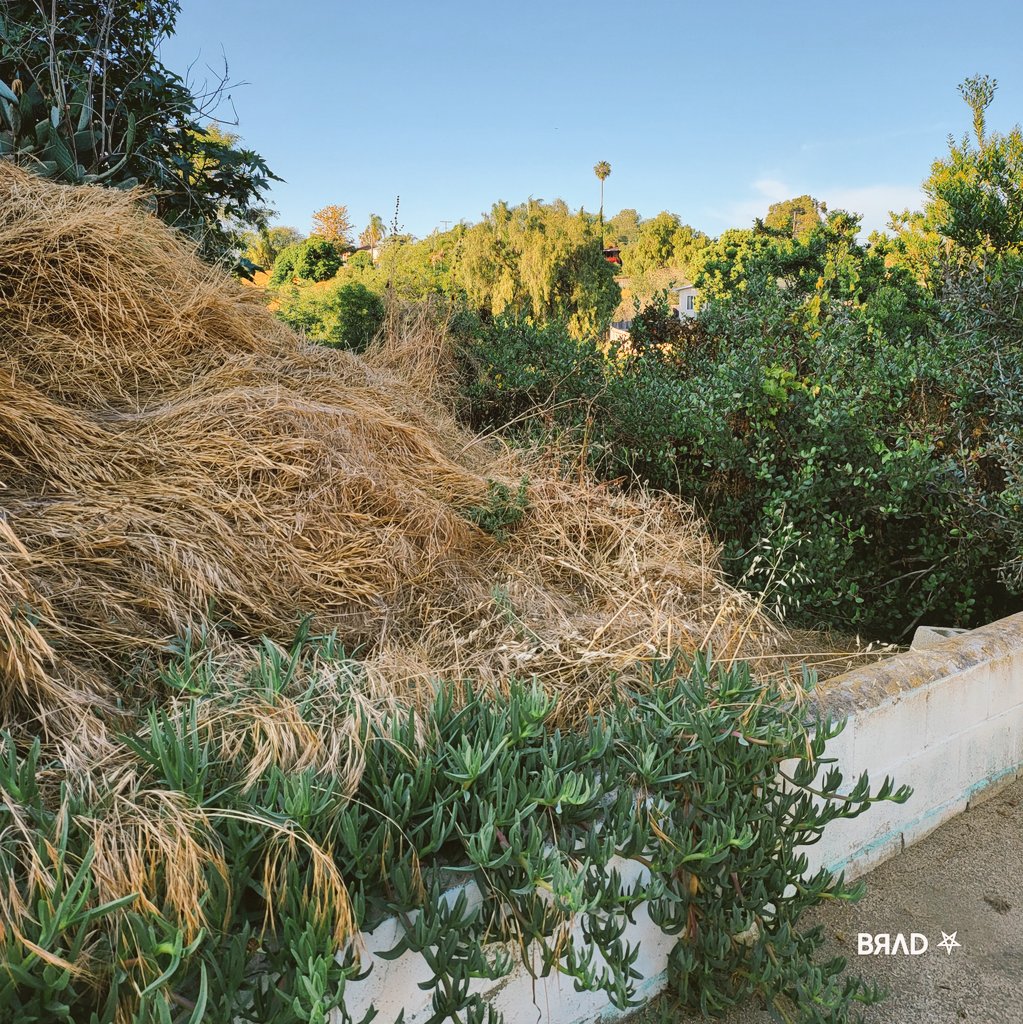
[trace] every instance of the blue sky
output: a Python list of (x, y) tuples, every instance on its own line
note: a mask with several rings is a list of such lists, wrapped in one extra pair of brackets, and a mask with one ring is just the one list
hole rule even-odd
[(613, 165), (605, 190), (605, 211), (634, 206), (645, 217), (667, 208), (708, 233), (748, 224), (773, 201), (803, 193), (864, 214), (866, 228), (883, 226), (887, 209), (915, 205), (932, 160), (946, 151), (946, 135), (967, 130), (970, 117), (955, 88), (966, 75), (983, 71), (1000, 80), (989, 127), (1005, 130), (1023, 117), (1023, 5), (1016, 0), (988, 0), (979, 16), (966, 2), (735, 0), (713, 3), (582, 0), (434, 0), (430, 3), (388, 0), (183, 0), (178, 32), (162, 48), (166, 65), (199, 81), (227, 55), (232, 81), (249, 83), (230, 90), (242, 137), (286, 180), (272, 190), (280, 221), (307, 232), (312, 211), (330, 202), (345, 203), (359, 229), (373, 211), (390, 223), (396, 194), (401, 196), (400, 224), (421, 237), (446, 221), (475, 220), (497, 199), (560, 198), (595, 211), (600, 191), (591, 167), (603, 158)]

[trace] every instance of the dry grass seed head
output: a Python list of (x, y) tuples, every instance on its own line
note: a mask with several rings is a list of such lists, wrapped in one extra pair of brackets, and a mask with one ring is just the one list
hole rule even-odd
[(92, 871), (101, 903), (135, 894), (134, 909), (167, 917), (181, 928), (187, 944), (207, 925), (203, 895), (208, 890), (210, 871), (219, 876), (220, 884), (227, 886), (228, 872), (222, 847), (206, 811), (190, 802), (185, 794), (158, 788), (140, 788), (133, 782), (112, 793), (106, 807), (85, 823), (91, 830), (95, 849)]

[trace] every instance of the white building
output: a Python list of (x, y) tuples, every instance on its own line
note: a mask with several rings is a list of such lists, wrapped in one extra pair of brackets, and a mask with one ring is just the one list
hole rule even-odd
[(697, 299), (699, 292), (696, 286), (690, 283), (686, 283), (672, 289), (677, 299), (676, 306), (679, 319), (695, 318), (697, 314)]
[(615, 321), (610, 325), (609, 336), (611, 341), (622, 342), (627, 341), (630, 336), (632, 320)]

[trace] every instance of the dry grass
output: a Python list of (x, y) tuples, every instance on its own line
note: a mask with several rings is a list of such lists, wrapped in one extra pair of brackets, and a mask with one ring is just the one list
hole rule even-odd
[[(203, 926), (197, 895), (225, 867), (206, 811), (161, 790), (110, 735), (154, 696), (128, 683), (134, 669), (185, 632), (230, 623), (224, 678), (240, 678), (252, 655), (244, 637), (290, 638), (304, 613), (361, 655), (361, 714), (424, 698), (434, 680), (472, 678), (498, 687), (510, 675), (535, 675), (561, 694), (564, 718), (575, 722), (600, 706), (613, 679), (640, 684), (643, 662), (661, 651), (712, 646), (719, 658), (752, 657), (779, 673), (796, 652), (790, 636), (722, 578), (714, 546), (688, 505), (666, 496), (621, 494), (584, 480), (566, 481), (539, 460), (527, 461), (458, 427), (445, 400), (450, 386), (447, 337), (428, 311), (395, 312), (383, 337), (365, 357), (307, 344), (270, 316), (257, 294), (202, 264), (174, 234), (117, 191), (55, 186), (0, 161), (0, 637), (0, 724), (23, 740), (42, 735), (71, 783), (96, 789), (94, 876), (104, 899), (136, 891), (145, 906), (173, 915), (188, 935)], [(211, 697), (203, 703), (201, 725), (239, 765), (241, 785), (251, 784), (270, 764), (328, 769), (354, 790), (364, 762), (350, 699), (343, 712), (327, 671), (320, 671), (313, 723), (297, 713), (292, 696)], [(506, 543), (472, 525), (465, 512), (485, 502), (490, 479), (516, 486), (524, 474), (530, 477), (528, 513)], [(345, 890), (327, 851), (315, 849), (315, 905), (336, 915), (339, 939), (352, 923)], [(269, 899), (302, 835), (284, 829), (269, 839), (264, 876)], [(26, 912), (11, 888), (0, 893), (0, 943)], [(52, 867), (25, 853), (41, 892), (54, 885)]]
[[(0, 203), (0, 344), (0, 573), (13, 600), (1, 619), (2, 705), (9, 725), (33, 711), (44, 730), (88, 704), (101, 713), (132, 659), (210, 618), (227, 619), (242, 633), (289, 637), (304, 611), (362, 651), (377, 685), (410, 697), (425, 680), (453, 676), (498, 681), (511, 672), (539, 675), (584, 709), (610, 680), (660, 650), (712, 645), (721, 657), (776, 652), (786, 635), (721, 578), (712, 544), (686, 504), (663, 496), (623, 496), (588, 483), (566, 482), (540, 465), (524, 465), (491, 440), (485, 443), (458, 428), (443, 402), (446, 337), (427, 312), (394, 317), (383, 341), (364, 358), (304, 343), (265, 312), (254, 293), (201, 264), (172, 233), (116, 192), (56, 187), (3, 164)], [(530, 510), (509, 542), (501, 544), (465, 519), (464, 511), (484, 502), (489, 478), (514, 483), (530, 475)]]

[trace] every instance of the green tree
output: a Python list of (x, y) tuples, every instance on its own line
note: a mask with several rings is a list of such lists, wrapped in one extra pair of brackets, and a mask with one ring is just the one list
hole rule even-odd
[(710, 241), (707, 236), (681, 221), (677, 214), (663, 211), (654, 217), (645, 220), (639, 225), (635, 240), (623, 250), (623, 263), (625, 272), (630, 275), (643, 275), (653, 270), (671, 268), (679, 270), (683, 276), (691, 276), (694, 255)]
[(993, 264), (1023, 251), (1023, 136), (1018, 125), (1005, 135), (987, 132), (987, 112), (997, 91), (997, 80), (979, 75), (966, 79), (958, 88), (972, 115), (973, 137), (949, 138), (949, 151), (946, 157), (935, 160), (922, 188), (926, 198), (922, 210), (893, 213), (886, 234), (877, 233), (870, 239), (876, 251), (883, 254), (888, 265), (904, 267), (918, 282), (936, 289), (965, 262), (977, 265)]
[(709, 298), (725, 299), (749, 290), (759, 293), (779, 289), (801, 299), (820, 302), (825, 295), (847, 301), (863, 301), (885, 279), (885, 265), (881, 255), (858, 242), (859, 218), (843, 210), (833, 210), (802, 239), (792, 237), (788, 230), (770, 228), (760, 221), (751, 229), (729, 229), (700, 252), (695, 281)]
[(965, 252), (980, 257), (1023, 252), (1023, 135), (1018, 124), (1007, 135), (986, 131), (986, 112), (995, 94), (997, 81), (986, 76), (972, 76), (958, 87), (973, 114), (974, 139), (965, 136), (959, 141), (950, 140), (948, 157), (935, 161), (924, 188), (928, 201), (923, 214), (935, 231)]
[(347, 260), (345, 266), (352, 269), (365, 270), (371, 270), (373, 266), (373, 261), (371, 255), (366, 250), (360, 250), (351, 254)]
[(300, 256), (296, 261), (295, 269), (298, 277), (315, 282), (325, 281), (335, 276), (341, 265), (341, 257), (335, 244), (322, 238), (312, 237), (302, 244)]
[(215, 87), (209, 99), (198, 99), (182, 78), (164, 66), (157, 56), (161, 41), (173, 33), (180, 8), (179, 0), (121, 3), (110, 0), (63, 0), (59, 6), (24, 0), (6, 0), (0, 7), (0, 157), (17, 161), (60, 181), (129, 187), (140, 182), (152, 189), (156, 211), (164, 220), (199, 240), (202, 253), (210, 259), (233, 259), (241, 245), (241, 231), (264, 222), (267, 211), (261, 200), (275, 177), (258, 154), (238, 147), (237, 137), (226, 134), (210, 119), (220, 95)]
[(367, 225), (358, 238), (361, 245), (368, 246), (372, 248), (378, 246), (386, 235), (387, 231), (383, 218), (376, 214), (371, 214)]
[(824, 206), (809, 195), (801, 196), (771, 204), (763, 224), (770, 229), (787, 233), (795, 239), (804, 240), (814, 228), (821, 223), (821, 212)]
[(868, 241), (872, 251), (883, 257), (887, 266), (903, 268), (920, 285), (933, 289), (940, 273), (938, 269), (946, 243), (942, 238), (931, 219), (921, 211), (912, 211), (907, 208), (900, 212), (891, 211), (887, 232), (873, 231)]
[[(957, 346), (956, 370), (965, 392), (960, 437), (967, 440), (960, 462), (963, 485), (981, 527), (966, 535), (976, 544), (996, 537), (1001, 551), (999, 580), (1015, 594), (1023, 593), (1023, 361), (1023, 311), (1018, 297), (1023, 293), (1023, 135), (1018, 124), (1005, 134), (988, 130), (987, 113), (997, 91), (997, 80), (978, 74), (960, 83), (959, 90), (972, 114), (973, 138), (950, 139), (948, 157), (936, 161), (923, 188), (927, 199), (919, 219), (939, 241), (926, 251), (931, 260), (930, 277), (941, 306), (941, 323)], [(905, 231), (896, 236), (896, 242), (905, 252), (913, 238)]]
[(325, 292), (305, 293), (299, 291), (294, 295), (283, 298), (277, 315), (291, 326), (307, 334), (309, 338), (335, 346), (361, 352), (368, 346), (383, 324), (385, 313), (384, 300), (377, 294), (359, 282), (341, 282)]
[(300, 243), (291, 245), (281, 251), (274, 263), (270, 281), (272, 285), (281, 285), (289, 283), (295, 278), (308, 281), (320, 282), (333, 278), (341, 267), (341, 256), (334, 244), (322, 238), (314, 236)]
[(542, 321), (565, 320), (576, 336), (596, 336), (604, 332), (620, 299), (613, 268), (603, 258), (598, 225), (583, 210), (573, 214), (561, 199), (548, 204), (533, 199), (514, 208), (503, 202), (498, 202), (481, 222), (463, 231), (450, 258), (452, 290), (458, 291), (473, 308), (495, 315), (505, 312)]
[(672, 310), (665, 294), (661, 293), (637, 313), (632, 322), (629, 334), (630, 347), (634, 352), (653, 355), (671, 356), (673, 348), (682, 343), (684, 335), (684, 326), (681, 320)]
[(608, 241), (621, 246), (625, 246), (634, 242), (639, 234), (641, 219), (637, 211), (631, 208), (621, 210), (605, 222), (606, 236)]
[(973, 115), (973, 125), (978, 147), (983, 148), (986, 123), (986, 112), (993, 100), (997, 87), (997, 80), (985, 75), (974, 75), (964, 80), (957, 88), (971, 110)]
[(246, 233), (242, 238), (245, 245), (244, 256), (255, 265), (268, 270), (272, 268), (279, 255), (290, 246), (299, 244), (305, 239), (297, 229), (287, 226), (272, 227), (264, 226), (259, 230)]

